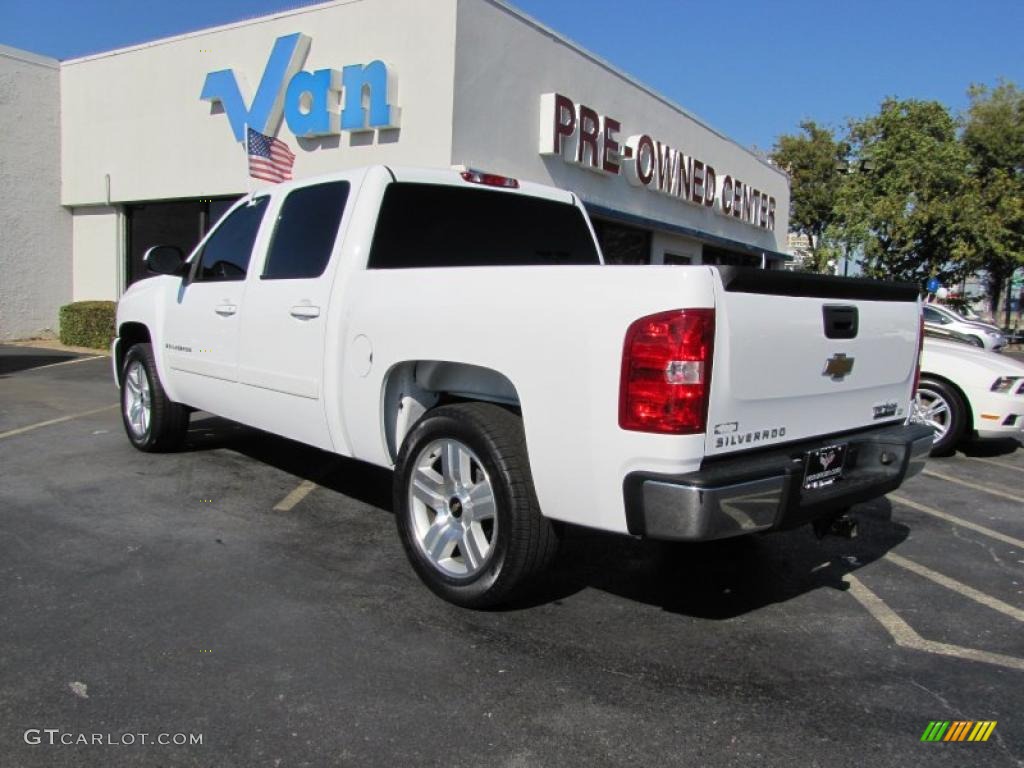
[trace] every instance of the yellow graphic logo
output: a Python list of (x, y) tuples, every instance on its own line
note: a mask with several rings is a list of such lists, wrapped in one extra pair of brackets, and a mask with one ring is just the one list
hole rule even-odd
[(921, 737), (921, 742), (961, 742), (965, 741), (976, 742), (988, 741), (998, 721), (930, 721)]

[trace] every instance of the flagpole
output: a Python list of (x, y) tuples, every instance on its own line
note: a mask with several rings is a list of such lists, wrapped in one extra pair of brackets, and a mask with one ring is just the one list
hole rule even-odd
[(246, 165), (245, 169), (246, 173), (248, 190), (250, 197), (254, 192), (255, 190), (252, 176), (249, 169), (249, 128), (248, 123), (244, 123), (244, 139), (243, 144), (245, 156), (245, 161)]

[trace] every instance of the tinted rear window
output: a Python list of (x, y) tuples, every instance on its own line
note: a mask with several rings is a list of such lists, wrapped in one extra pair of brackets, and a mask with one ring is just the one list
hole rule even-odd
[(369, 263), (370, 268), (393, 268), (599, 264), (599, 259), (594, 242), (581, 211), (572, 205), (522, 195), (438, 185), (395, 183), (386, 190), (374, 237)]

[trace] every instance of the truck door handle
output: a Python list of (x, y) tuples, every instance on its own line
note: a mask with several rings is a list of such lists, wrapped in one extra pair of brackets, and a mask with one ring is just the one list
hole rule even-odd
[(303, 305), (292, 306), (289, 313), (294, 317), (302, 319), (306, 319), (318, 317), (320, 314), (320, 308), (316, 306)]
[(857, 306), (831, 305), (823, 305), (822, 310), (825, 336), (830, 339), (852, 339), (858, 336), (859, 317)]
[(237, 306), (233, 304), (223, 304), (215, 307), (215, 311), (218, 315), (225, 316), (229, 316), (234, 315), (237, 311)]

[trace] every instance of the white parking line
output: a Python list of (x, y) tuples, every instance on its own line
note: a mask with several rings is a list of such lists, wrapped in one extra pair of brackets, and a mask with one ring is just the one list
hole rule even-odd
[(963, 457), (970, 461), (980, 462), (1007, 469), (1014, 470), (1020, 472), (1024, 472), (1024, 466), (1018, 466), (1002, 462), (984, 458), (976, 457)]
[(899, 566), (960, 594), (983, 605), (1013, 618), (1020, 622), (1024, 622), (1024, 611), (988, 595), (962, 583), (894, 553), (890, 552), (883, 557)]
[(958, 517), (942, 511), (913, 501), (897, 494), (890, 493), (887, 498), (900, 504), (948, 521), (963, 528), (969, 529), (1003, 542), (1015, 547), (1024, 549), (1024, 541)]
[(1024, 672), (1024, 659), (928, 640), (922, 637), (905, 621), (900, 617), (883, 601), (852, 574), (848, 574), (843, 578), (849, 586), (849, 592), (886, 630), (898, 646), (935, 654), (999, 666)]
[(6, 438), (21, 434), (44, 427), (91, 415), (119, 408), (119, 404), (115, 404), (106, 406), (37, 423), (0, 433), (0, 439)]
[(308, 480), (304, 480), (277, 504), (273, 507), (274, 511), (280, 511), (285, 512), (289, 511), (293, 508), (318, 486), (313, 482)]
[(974, 483), (941, 473), (926, 469), (921, 474), (934, 477), (970, 488), (975, 490), (979, 490), (999, 497), (1022, 503), (1024, 503), (1024, 497), (1018, 496), (1005, 491)]

